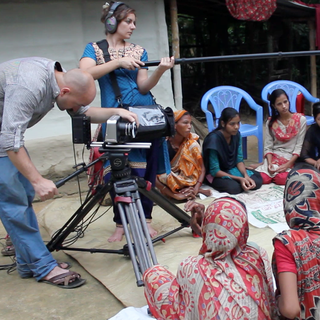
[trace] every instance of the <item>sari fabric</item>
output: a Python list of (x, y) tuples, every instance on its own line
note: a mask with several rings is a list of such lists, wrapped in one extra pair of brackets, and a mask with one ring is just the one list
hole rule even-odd
[(300, 127), (300, 121), (302, 114), (298, 113), (294, 113), (291, 118), (288, 125), (286, 127), (286, 131), (284, 132), (279, 125), (279, 121), (275, 121), (272, 125), (271, 130), (276, 140), (283, 142), (285, 142), (289, 141), (299, 133)]
[[(293, 170), (289, 173), (285, 188), (284, 199), (284, 207), (285, 217), (288, 225), (291, 229), (278, 234), (274, 239), (279, 239), (292, 254), (296, 264), (297, 272), (298, 295), (300, 303), (301, 311), (299, 319), (320, 320), (320, 219), (320, 174), (311, 166), (306, 165), (301, 169)], [(276, 264), (273, 262), (274, 274), (277, 282), (277, 271)], [(310, 237), (310, 234), (314, 234), (319, 235), (319, 237)]]
[[(300, 155), (304, 139), (306, 132), (306, 118), (302, 114), (298, 113), (294, 113), (291, 118), (289, 123), (286, 127), (280, 120), (276, 120), (269, 130), (269, 125), (270, 119), (267, 120), (266, 127), (264, 143), (265, 155), (265, 159), (263, 164), (256, 168), (256, 171), (264, 173), (271, 177), (275, 177), (277, 173), (270, 174), (268, 167), (268, 162), (266, 158), (267, 153), (272, 155), (271, 163), (276, 167), (280, 166), (289, 162), (293, 155), (301, 156)], [(292, 168), (287, 168), (288, 173)]]
[(248, 233), (249, 229), (245, 207), (235, 199), (224, 197), (216, 200), (207, 208), (202, 227), (203, 243), (198, 256), (191, 256), (180, 263), (176, 277), (162, 266), (157, 265), (147, 270), (144, 275), (145, 293), (151, 312), (156, 319), (219, 320), (245, 320), (276, 319), (270, 314), (274, 308), (273, 287), (271, 269), (265, 250), (247, 244)]
[(197, 140), (199, 139), (198, 134), (190, 133), (188, 138), (183, 141), (174, 157), (170, 162), (171, 166), (171, 173), (158, 175), (159, 181), (161, 182), (171, 189), (172, 192), (176, 192), (181, 189), (188, 187), (195, 186), (201, 174), (202, 164), (203, 162), (201, 152), (201, 148)]

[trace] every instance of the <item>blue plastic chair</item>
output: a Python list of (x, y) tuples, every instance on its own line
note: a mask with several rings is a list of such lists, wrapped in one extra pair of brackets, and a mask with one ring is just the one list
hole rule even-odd
[[(201, 110), (205, 113), (209, 132), (213, 131), (218, 125), (218, 121), (221, 115), (222, 110), (227, 107), (231, 107), (236, 109), (239, 113), (240, 105), (243, 98), (246, 101), (250, 108), (256, 111), (256, 125), (246, 124), (240, 123), (240, 128), (239, 130), (243, 138), (243, 153), (245, 160), (247, 157), (247, 137), (253, 135), (257, 137), (258, 141), (258, 152), (259, 162), (263, 162), (263, 110), (262, 106), (258, 105), (247, 92), (239, 88), (232, 86), (219, 86), (209, 90), (209, 91), (204, 94), (201, 101)], [(210, 102), (214, 111), (214, 115), (208, 108)]]
[[(269, 112), (270, 116), (271, 114), (270, 103), (268, 99), (268, 95), (272, 93), (276, 89), (283, 89), (287, 94), (289, 98), (290, 104), (290, 112), (297, 112), (296, 105), (296, 99), (299, 92), (301, 92), (306, 100), (314, 103), (320, 101), (319, 99), (311, 95), (307, 89), (301, 85), (295, 82), (287, 80), (277, 80), (272, 82), (271, 82), (264, 87), (261, 93), (261, 97), (263, 101), (264, 101), (268, 104)], [(315, 122), (313, 116), (305, 115), (307, 121), (307, 125), (310, 125)]]

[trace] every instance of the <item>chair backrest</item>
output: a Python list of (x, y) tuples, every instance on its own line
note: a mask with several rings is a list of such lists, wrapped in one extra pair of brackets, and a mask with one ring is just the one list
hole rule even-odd
[[(202, 111), (206, 114), (206, 118), (209, 132), (210, 132), (218, 126), (218, 121), (221, 115), (222, 110), (227, 107), (231, 107), (235, 109), (239, 112), (240, 105), (242, 98), (246, 101), (250, 108), (254, 109), (256, 112), (261, 106), (257, 105), (250, 95), (245, 91), (239, 88), (232, 86), (218, 86), (207, 91), (202, 98), (201, 103), (201, 107)], [(214, 116), (210, 110), (207, 110), (210, 102), (214, 111)]]
[(319, 102), (320, 100), (320, 99), (317, 98), (312, 96), (306, 88), (299, 84), (295, 82), (288, 80), (277, 80), (272, 82), (271, 82), (264, 87), (261, 93), (261, 97), (263, 101), (265, 101), (268, 105), (269, 111), (269, 115), (271, 115), (271, 112), (270, 103), (268, 99), (269, 94), (271, 94), (274, 90), (279, 89), (283, 89), (287, 94), (289, 98), (290, 104), (290, 111), (293, 112), (297, 112), (296, 103), (296, 99), (299, 92), (301, 92), (306, 100), (312, 102), (312, 103)]

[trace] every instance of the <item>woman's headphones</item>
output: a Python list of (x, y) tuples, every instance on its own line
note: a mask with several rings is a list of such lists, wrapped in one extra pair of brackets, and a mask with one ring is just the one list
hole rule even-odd
[(118, 24), (117, 20), (113, 15), (115, 11), (120, 5), (125, 4), (122, 2), (116, 2), (114, 3), (113, 3), (105, 19), (105, 27), (107, 32), (111, 34), (115, 33), (117, 29)]

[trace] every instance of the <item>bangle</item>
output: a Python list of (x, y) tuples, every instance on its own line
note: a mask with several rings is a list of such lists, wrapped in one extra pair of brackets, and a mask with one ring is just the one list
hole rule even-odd
[(197, 183), (201, 184), (200, 185), (201, 187), (202, 184), (203, 183), (198, 180)]

